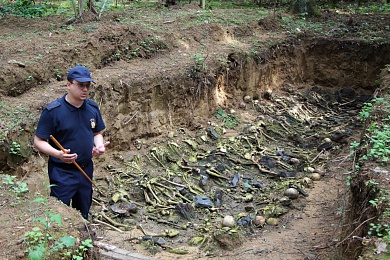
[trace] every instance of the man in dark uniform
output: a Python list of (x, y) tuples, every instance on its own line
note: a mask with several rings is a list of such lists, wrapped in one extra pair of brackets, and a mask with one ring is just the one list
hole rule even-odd
[[(93, 156), (99, 156), (105, 152), (105, 147), (110, 143), (103, 140), (102, 132), (105, 128), (105, 124), (103, 120), (97, 103), (88, 98), (92, 80), (88, 69), (82, 66), (76, 66), (69, 71), (67, 78), (67, 94), (60, 98), (48, 104), (42, 113), (39, 120), (34, 139), (34, 146), (40, 151), (49, 155), (48, 164), (48, 171), (51, 187), (50, 195), (57, 198), (67, 205), (79, 210), (84, 218), (88, 220), (88, 215), (92, 201), (92, 184), (74, 164), (75, 161), (92, 180), (93, 172)], [(67, 152), (63, 152), (50, 138), (51, 134)]]

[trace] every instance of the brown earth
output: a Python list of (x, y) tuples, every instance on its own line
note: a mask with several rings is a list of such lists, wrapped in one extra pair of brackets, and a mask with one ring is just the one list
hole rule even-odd
[[(348, 191), (345, 182), (345, 174), (351, 171), (352, 164), (349, 160), (349, 141), (359, 140), (359, 123), (355, 120), (363, 99), (350, 108), (351, 96), (343, 96), (341, 100), (335, 100), (335, 94), (342, 95), (339, 90), (353, 88), (358, 97), (369, 96), (375, 89), (380, 70), (390, 63), (388, 37), (389, 15), (345, 15), (328, 11), (314, 21), (322, 26), (320, 32), (299, 23), (289, 14), (252, 10), (213, 10), (203, 11), (193, 4), (170, 10), (150, 9), (131, 9), (123, 12), (105, 13), (97, 22), (91, 14), (86, 14), (83, 21), (72, 23), (64, 17), (29, 19), (7, 16), (0, 18), (1, 70), (0, 74), (1, 100), (3, 108), (12, 107), (16, 112), (2, 118), (4, 141), (2, 145), (1, 166), (4, 173), (16, 175), (30, 187), (29, 195), (48, 197), (46, 158), (32, 148), (31, 140), (41, 109), (50, 101), (64, 94), (66, 71), (75, 64), (82, 64), (90, 68), (97, 84), (90, 96), (100, 104), (107, 126), (104, 137), (111, 142), (110, 150), (101, 158), (95, 160), (95, 180), (107, 196), (95, 192), (94, 206), (91, 211), (91, 224), (87, 232), (78, 213), (52, 200), (47, 204), (37, 206), (28, 195), (17, 198), (8, 193), (5, 184), (0, 191), (1, 223), (4, 230), (0, 235), (1, 259), (26, 259), (23, 235), (38, 223), (32, 220), (48, 211), (61, 213), (65, 225), (50, 231), (81, 238), (91, 237), (95, 240), (158, 259), (196, 259), (217, 257), (227, 259), (338, 259), (337, 245)], [(243, 121), (233, 129), (218, 133), (226, 139), (242, 136), (248, 125), (256, 125), (265, 140), (252, 155), (258, 161), (262, 155), (273, 155), (279, 149), (291, 152), (304, 163), (300, 169), (294, 168), (296, 176), (290, 179), (278, 173), (278, 177), (260, 174), (254, 165), (239, 166), (241, 178), (255, 176), (267, 185), (268, 200), (276, 207), (286, 184), (299, 181), (310, 174), (307, 167), (311, 166), (321, 173), (321, 179), (308, 189), (309, 197), (300, 195), (286, 213), (278, 215), (278, 226), (266, 225), (251, 232), (244, 228), (239, 232), (240, 236), (226, 237), (215, 244), (215, 235), (224, 216), (243, 213), (261, 215), (266, 211), (260, 199), (263, 193), (259, 188), (248, 191), (242, 178), (237, 189), (226, 190), (233, 172), (225, 171), (228, 181), (222, 184), (213, 178), (208, 191), (215, 191), (215, 187), (223, 187), (225, 197), (224, 206), (215, 212), (197, 208), (197, 217), (189, 228), (182, 230), (178, 237), (167, 239), (169, 247), (154, 246), (135, 239), (143, 235), (137, 226), (141, 226), (149, 234), (158, 234), (173, 226), (152, 220), (151, 216), (166, 221), (167, 216), (162, 213), (148, 214), (152, 207), (145, 202), (141, 185), (144, 180), (136, 173), (147, 169), (147, 178), (169, 175), (169, 161), (161, 157), (165, 168), (151, 158), (154, 149), (170, 142), (179, 143), (190, 138), (206, 136), (210, 126), (222, 131), (221, 122), (214, 115), (218, 108), (223, 108), (226, 114), (233, 113)], [(128, 226), (121, 233), (102, 223), (101, 211), (112, 204), (112, 195), (121, 190), (128, 192), (130, 199), (140, 205), (139, 213), (125, 219), (106, 211), (117, 222)], [(265, 127), (284, 116), (281, 111), (297, 117), (304, 114), (304, 119), (296, 125), (296, 129), (305, 129), (298, 135), (279, 135)], [(354, 126), (353, 133), (346, 141), (336, 143), (330, 152), (319, 154), (316, 149), (326, 137)], [(208, 137), (204, 143), (198, 141), (202, 155), (216, 148), (217, 142)], [(206, 243), (200, 247), (188, 245), (189, 239), (207, 233)], [(168, 247), (189, 249), (186, 255), (170, 254)], [(16, 156), (9, 153), (13, 140), (22, 145)], [(252, 204), (236, 198), (252, 194), (255, 198)], [(291, 148), (300, 141), (312, 146)], [(168, 217), (178, 213), (168, 208)], [(181, 218), (173, 227), (186, 223)], [(294, 114), (300, 103), (304, 109)], [(134, 167), (133, 162), (138, 162), (142, 169)], [(286, 123), (292, 133), (295, 126)], [(85, 258), (98, 258), (97, 253)], [(251, 100), (244, 102), (244, 96), (249, 96)], [(148, 157), (149, 163), (138, 159)], [(127, 181), (127, 186), (117, 181)], [(123, 179), (126, 174), (131, 181)]]

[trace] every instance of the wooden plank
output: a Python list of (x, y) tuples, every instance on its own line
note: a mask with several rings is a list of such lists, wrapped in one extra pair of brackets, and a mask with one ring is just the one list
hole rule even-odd
[(123, 249), (120, 249), (115, 246), (103, 243), (98, 241), (93, 242), (94, 246), (95, 246), (99, 248), (99, 254), (105, 257), (104, 258), (104, 259), (123, 260), (155, 260), (155, 259), (138, 253), (134, 253)]

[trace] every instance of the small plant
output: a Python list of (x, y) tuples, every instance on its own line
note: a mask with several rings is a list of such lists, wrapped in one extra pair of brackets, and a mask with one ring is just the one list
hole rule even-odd
[[(81, 241), (81, 244), (75, 248), (76, 238), (67, 235), (57, 238), (53, 237), (51, 231), (54, 226), (62, 227), (62, 216), (59, 214), (55, 214), (51, 212), (47, 212), (45, 217), (36, 217), (33, 221), (40, 223), (40, 226), (33, 227), (31, 231), (26, 232), (24, 235), (24, 243), (27, 247), (28, 255), (28, 259), (35, 260), (48, 259), (54, 256), (60, 256), (60, 259), (73, 259), (80, 260), (84, 259), (86, 251), (93, 247), (92, 240), (88, 239)], [(47, 200), (43, 198), (36, 198), (33, 202), (41, 204), (46, 204)]]
[(365, 121), (369, 116), (371, 112), (372, 108), (372, 103), (365, 103), (362, 109), (359, 113), (359, 116), (362, 122), (366, 122)]
[(75, 28), (71, 25), (68, 25), (66, 28), (66, 30), (74, 32), (72, 31), (75, 31)]
[(351, 150), (356, 151), (359, 147), (360, 143), (359, 142), (353, 141), (350, 145)]
[(350, 187), (351, 183), (351, 181), (353, 177), (352, 175), (348, 175), (346, 178), (345, 183), (346, 181), (346, 186), (349, 187)]
[(15, 155), (19, 155), (20, 154), (20, 150), (21, 148), (20, 144), (14, 141), (13, 141), (10, 146), (10, 153)]
[(196, 68), (200, 70), (200, 71), (204, 71), (207, 70), (207, 66), (205, 65), (205, 61), (207, 57), (205, 57), (201, 54), (197, 53), (194, 56), (194, 57)]
[(377, 123), (374, 122), (373, 121), (367, 129), (368, 132), (372, 133), (378, 130), (378, 128)]
[(388, 125), (384, 125), (382, 130), (377, 130), (379, 129), (375, 128), (376, 131), (372, 130), (374, 133), (371, 137), (370, 141), (371, 145), (371, 147), (367, 153), (368, 158), (372, 158), (374, 159), (381, 158), (382, 162), (386, 162), (389, 160), (390, 152), (389, 142), (390, 134), (390, 126)]
[[(389, 204), (388, 205), (389, 202), (387, 198), (387, 192), (383, 190), (380, 190), (380, 194), (382, 194), (378, 197), (369, 201), (369, 203), (373, 205), (375, 208), (379, 209), (381, 207), (385, 207), (387, 212)], [(375, 183), (378, 184), (380, 183)]]
[(203, 56), (203, 55), (199, 53), (195, 53), (193, 57), (194, 61), (194, 65), (192, 65), (189, 69), (188, 77), (191, 78), (195, 79), (199, 79), (203, 80), (204, 76), (208, 69), (205, 62), (207, 58), (207, 56)]
[(16, 176), (11, 176), (7, 174), (2, 176), (4, 177), (3, 178), (2, 183), (6, 185), (10, 186), (14, 185), (15, 181), (14, 183), (14, 178), (15, 180)]
[(368, 231), (368, 235), (385, 238), (384, 239), (388, 242), (390, 242), (390, 228), (388, 224), (378, 224), (370, 223), (370, 230)]
[(225, 126), (227, 128), (234, 128), (237, 124), (241, 122), (241, 121), (238, 117), (233, 114), (227, 114), (220, 108), (219, 108), (214, 116), (218, 119), (222, 119), (223, 121), (223, 126)]
[(62, 75), (59, 69), (58, 68), (54, 68), (53, 70), (56, 80), (61, 81), (62, 79)]
[(83, 241), (81, 241), (81, 245), (76, 249), (76, 253), (73, 255), (73, 259), (78, 260), (83, 260), (84, 258), (84, 254), (91, 248), (93, 248), (92, 239), (87, 239)]
[(39, 217), (33, 220), (39, 222), (43, 225), (44, 229), (42, 232), (41, 228), (37, 226), (32, 228), (32, 231), (26, 232), (24, 236), (25, 238), (24, 242), (27, 244), (28, 248), (29, 255), (29, 259), (42, 259), (49, 254), (48, 250), (49, 242), (54, 239), (50, 234), (49, 230), (54, 225), (52, 224), (57, 223), (61, 228), (62, 222), (60, 214), (54, 214), (48, 211), (46, 219)]
[(367, 181), (366, 181), (365, 185), (371, 189), (372, 191), (376, 191), (377, 187), (379, 184), (380, 183), (373, 181), (375, 180), (369, 180)]
[(36, 60), (38, 60), (39, 61), (43, 59), (43, 55), (42, 54), (38, 54), (36, 58)]
[(17, 181), (16, 182), (14, 181), (16, 177), (17, 176), (11, 176), (7, 174), (5, 175), (3, 175), (3, 179), (2, 183), (5, 185), (10, 187), (10, 188), (16, 195), (18, 197), (23, 194), (29, 191), (27, 184), (25, 182)]

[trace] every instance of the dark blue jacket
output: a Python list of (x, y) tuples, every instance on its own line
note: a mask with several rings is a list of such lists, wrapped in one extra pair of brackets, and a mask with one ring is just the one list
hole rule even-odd
[[(92, 151), (94, 144), (94, 134), (105, 129), (105, 125), (103, 120), (97, 103), (89, 99), (86, 99), (81, 107), (77, 108), (66, 101), (64, 96), (48, 104), (45, 108), (40, 117), (36, 131), (36, 136), (43, 139), (48, 139), (50, 144), (54, 147), (57, 147), (50, 138), (52, 134), (65, 149), (70, 149), (70, 153), (78, 153), (77, 163), (80, 165), (87, 165), (92, 160)], [(59, 159), (52, 157), (49, 159), (56, 163), (62, 163)]]

